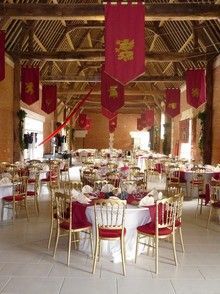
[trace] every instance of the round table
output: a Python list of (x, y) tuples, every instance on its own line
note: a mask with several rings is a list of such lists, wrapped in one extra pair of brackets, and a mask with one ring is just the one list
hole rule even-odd
[[(125, 222), (126, 234), (125, 238), (126, 258), (128, 260), (134, 260), (135, 256), (136, 242), (137, 233), (136, 231), (137, 227), (148, 223), (151, 221), (149, 209), (145, 207), (138, 207), (128, 204), (125, 213)], [(121, 262), (120, 245), (120, 241), (111, 241), (103, 240), (101, 243), (102, 256), (107, 256), (111, 258), (113, 262), (118, 263), (116, 262)], [(86, 208), (86, 216), (88, 221), (93, 224), (94, 233), (95, 235), (95, 228), (94, 209), (93, 205)], [(86, 239), (81, 241), (79, 249), (84, 252), (90, 253), (90, 241)], [(140, 249), (139, 253), (143, 252)]]

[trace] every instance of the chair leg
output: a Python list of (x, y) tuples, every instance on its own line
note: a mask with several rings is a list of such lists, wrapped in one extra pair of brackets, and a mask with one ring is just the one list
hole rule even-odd
[(90, 239), (91, 253), (93, 259), (94, 257), (93, 244), (93, 239), (92, 230), (89, 234), (90, 235)]
[(37, 197), (35, 194), (34, 203), (35, 211), (37, 215), (38, 217), (39, 215), (39, 210)]
[(99, 240), (98, 254), (98, 263), (100, 261), (101, 253), (101, 240)]
[(155, 273), (158, 274), (158, 258), (159, 252), (158, 251), (159, 243), (159, 239), (155, 237), (155, 248), (156, 252), (155, 257)]
[(93, 260), (93, 265), (92, 272), (94, 275), (95, 271), (97, 262), (98, 253), (99, 245), (99, 239), (96, 239), (95, 250), (95, 252)]
[(68, 267), (70, 264), (70, 259), (71, 249), (72, 237), (72, 233), (70, 229), (69, 234), (68, 248), (67, 263)]
[(123, 275), (126, 276), (125, 263), (125, 246), (124, 241), (124, 237), (123, 235), (120, 239), (121, 254), (122, 263)]
[(184, 243), (183, 242), (182, 229), (183, 228), (179, 227), (179, 232), (181, 244), (182, 250), (182, 252), (185, 252)]
[(212, 207), (210, 204), (209, 217), (208, 215), (207, 226), (207, 230), (210, 222), (212, 211)]
[(29, 215), (28, 208), (27, 199), (25, 199), (25, 203), (24, 204), (27, 218), (28, 223), (29, 221)]
[(203, 199), (201, 199), (200, 206), (200, 216), (202, 213), (202, 209), (203, 203)]
[(175, 264), (177, 266), (178, 265), (176, 251), (176, 246), (175, 237), (175, 233), (173, 233), (172, 238), (173, 251)]
[(1, 215), (1, 222), (3, 222), (4, 210), (4, 201), (2, 201)]
[(139, 235), (137, 231), (136, 245), (135, 256), (135, 264), (137, 261), (138, 249), (139, 239)]
[(58, 223), (56, 238), (55, 245), (54, 249), (53, 258), (55, 258), (57, 248), (60, 234), (60, 230), (59, 225)]
[(54, 226), (54, 219), (51, 219), (50, 233), (48, 243), (48, 247), (47, 245), (48, 251), (50, 249), (52, 237)]

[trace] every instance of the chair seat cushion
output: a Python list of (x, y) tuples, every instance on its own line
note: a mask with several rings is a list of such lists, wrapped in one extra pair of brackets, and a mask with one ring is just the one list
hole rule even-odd
[[(156, 233), (156, 228), (155, 224), (149, 223), (151, 224), (147, 224), (142, 226), (137, 227), (138, 232), (141, 233), (151, 235), (155, 235)], [(165, 227), (167, 228), (162, 228), (158, 230), (158, 232), (159, 236), (166, 235), (170, 235), (172, 233), (172, 229)]]
[(36, 179), (28, 179), (28, 182), (29, 184), (37, 182), (34, 180)]
[(202, 185), (203, 183), (203, 181), (199, 180), (194, 180), (189, 182), (192, 184), (197, 185)]
[(33, 191), (27, 191), (27, 196), (37, 196), (35, 192)]
[[(120, 229), (106, 229), (100, 228), (99, 231), (99, 236), (103, 238), (119, 238), (121, 236), (122, 232), (122, 230)], [(126, 230), (124, 227), (124, 235), (126, 234)]]
[[(13, 196), (4, 196), (2, 199), (7, 202), (12, 202), (13, 200)], [(24, 196), (16, 195), (15, 196), (15, 201), (20, 201), (24, 200)]]
[[(91, 223), (88, 222), (87, 224), (81, 224), (83, 225), (77, 224), (72, 224), (71, 230), (72, 228), (72, 230), (85, 229), (92, 227)], [(61, 223), (60, 224), (60, 228), (67, 230), (71, 229), (70, 228), (70, 223), (69, 221), (65, 221)]]
[(220, 201), (218, 202), (212, 203), (212, 206), (215, 208), (220, 208)]
[(50, 178), (44, 178), (40, 180), (42, 181), (40, 182), (49, 182), (50, 180)]
[(200, 194), (199, 193), (199, 198), (202, 199), (206, 199), (206, 194), (202, 194), (204, 193)]
[(181, 221), (180, 220), (176, 220), (175, 223), (175, 227), (177, 227), (181, 226)]

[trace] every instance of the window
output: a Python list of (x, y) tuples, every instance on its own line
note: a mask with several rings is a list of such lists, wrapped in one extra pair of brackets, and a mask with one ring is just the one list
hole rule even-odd
[(43, 129), (44, 117), (32, 112), (25, 109), (24, 110), (26, 111), (27, 115), (25, 118), (24, 123), (24, 134), (32, 134), (33, 136), (33, 142), (28, 144), (28, 149), (24, 149), (24, 159), (41, 159), (43, 156), (43, 145), (39, 146), (38, 145), (43, 139)]

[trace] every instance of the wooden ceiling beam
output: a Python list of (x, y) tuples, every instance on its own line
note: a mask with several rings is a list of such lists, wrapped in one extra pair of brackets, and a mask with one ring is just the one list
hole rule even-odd
[[(66, 28), (68, 28), (68, 32), (74, 31), (76, 29), (103, 29), (105, 28), (104, 24), (71, 24)], [(145, 25), (145, 29), (150, 31), (154, 33), (155, 33), (155, 29), (153, 25), (147, 24)]]
[[(135, 90), (125, 89), (125, 97), (126, 95), (131, 96), (137, 96), (154, 95), (164, 95), (164, 91), (153, 89), (155, 90), (145, 91), (141, 91)], [(88, 89), (82, 90), (66, 89), (68, 90), (59, 90), (59, 88), (57, 94), (59, 95), (57, 96), (70, 94), (75, 95), (84, 95), (88, 93)], [(99, 95), (101, 94), (101, 90), (93, 90), (90, 95)]]
[[(92, 51), (82, 53), (74, 51), (75, 52), (65, 52), (61, 51), (53, 52), (22, 52), (18, 55), (17, 52), (9, 52), (7, 53), (17, 59), (24, 60), (32, 59), (33, 60), (39, 60), (44, 61), (42, 60), (53, 61), (75, 61), (104, 62), (104, 52), (96, 52), (95, 49)], [(146, 52), (146, 61), (153, 62), (177, 62), (188, 59), (191, 60), (206, 60), (210, 56), (203, 52), (187, 52), (189, 53), (181, 52)]]
[[(91, 82), (101, 82), (101, 78), (100, 75), (96, 75), (98, 76), (64, 76), (66, 77), (58, 76), (49, 76), (41, 78), (41, 81), (51, 83), (51, 82), (56, 83), (72, 83), (76, 82), (80, 83)], [(167, 76), (161, 75), (163, 76), (142, 76), (136, 79), (134, 83), (138, 83), (143, 82), (143, 83), (150, 82), (181, 82), (185, 80), (186, 79), (182, 76)]]
[[(104, 21), (104, 16), (103, 12), (104, 5), (100, 4), (46, 4), (36, 3), (38, 4), (26, 3), (19, 4), (0, 4), (0, 17), (8, 16), (17, 19), (25, 19), (56, 20), (64, 19), (65, 20), (93, 20)], [(145, 4), (147, 13), (145, 17), (147, 21), (191, 20), (201, 20), (218, 19), (220, 12), (220, 5), (210, 4), (183, 3), (174, 4), (172, 3), (162, 3), (158, 4)]]

